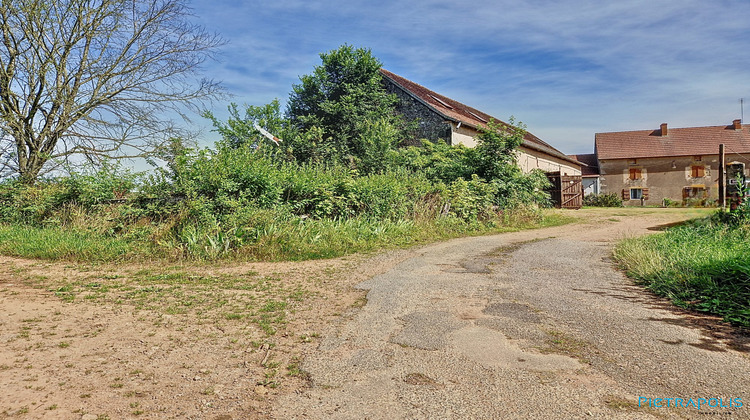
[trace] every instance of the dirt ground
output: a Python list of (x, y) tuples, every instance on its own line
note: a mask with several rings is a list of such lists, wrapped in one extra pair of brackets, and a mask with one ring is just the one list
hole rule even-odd
[(0, 256), (0, 418), (99, 419), (149, 418), (224, 419), (268, 418), (269, 404), (279, 393), (292, 392), (306, 386), (306, 375), (297, 368), (301, 357), (314, 350), (324, 327), (341, 320), (363, 303), (364, 293), (351, 286), (381, 272), (405, 256), (408, 251), (394, 251), (380, 255), (294, 263), (256, 263), (225, 266), (184, 266), (162, 267), (155, 265), (117, 266), (53, 263)]
[[(308, 387), (308, 374), (299, 368), (304, 357), (315, 353), (324, 333), (334, 324), (348, 321), (366, 301), (364, 291), (353, 286), (385, 271), (418, 252), (414, 249), (364, 256), (352, 256), (339, 259), (293, 263), (255, 263), (207, 266), (142, 264), (123, 266), (53, 263), (0, 256), (0, 418), (92, 419), (151, 418), (222, 419), (270, 418), (272, 405), (280, 396), (301, 392)], [(616, 221), (634, 209), (578, 211), (583, 223), (604, 223), (623, 229)], [(666, 224), (685, 217), (685, 211), (634, 210), (654, 224)], [(574, 232), (578, 223), (564, 228)]]

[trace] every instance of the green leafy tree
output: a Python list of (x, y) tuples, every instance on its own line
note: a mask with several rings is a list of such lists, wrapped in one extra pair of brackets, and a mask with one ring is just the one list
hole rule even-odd
[(502, 208), (509, 208), (529, 204), (548, 206), (550, 201), (549, 194), (544, 190), (550, 185), (543, 171), (537, 170), (524, 174), (517, 164), (517, 149), (522, 143), (526, 133), (525, 126), (520, 123), (516, 124), (512, 116), (507, 124), (490, 120), (487, 127), (478, 138), (478, 144), (473, 151), (473, 157), (475, 172), (481, 177), (492, 183), (496, 189), (495, 204)]
[(287, 119), (282, 115), (278, 99), (274, 99), (271, 103), (260, 106), (245, 105), (244, 115), (241, 115), (238, 105), (232, 102), (228, 107), (230, 116), (226, 123), (220, 121), (209, 111), (204, 112), (203, 116), (212, 121), (215, 129), (222, 137), (225, 144), (230, 147), (237, 148), (243, 145), (260, 146), (269, 142), (254, 126), (256, 124), (282, 140), (293, 136)]
[(313, 74), (300, 77), (301, 84), (294, 85), (289, 100), (287, 114), (292, 124), (303, 133), (314, 131), (309, 140), (317, 143), (313, 154), (322, 159), (343, 161), (354, 160), (361, 165), (363, 157), (366, 170), (376, 170), (386, 164), (373, 157), (395, 147), (404, 134), (402, 118), (395, 112), (396, 96), (387, 93), (382, 83), (382, 77), (379, 71), (381, 64), (368, 49), (344, 45), (339, 48), (320, 55), (323, 64), (314, 68)]
[(512, 116), (509, 124), (499, 123), (493, 120), (489, 121), (487, 128), (482, 131), (478, 138), (478, 144), (475, 149), (474, 155), (476, 172), (479, 176), (487, 180), (507, 178), (521, 172), (516, 163), (516, 150), (522, 143), (526, 130), (522, 124), (516, 124)]

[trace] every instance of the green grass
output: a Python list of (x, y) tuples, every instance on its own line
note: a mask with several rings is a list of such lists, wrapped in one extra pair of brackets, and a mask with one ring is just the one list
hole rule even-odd
[(492, 223), (467, 223), (454, 217), (431, 219), (422, 221), (406, 220), (374, 220), (363, 217), (358, 217), (341, 220), (307, 220), (289, 225), (277, 225), (267, 230), (264, 235), (254, 244), (246, 246), (236, 253), (242, 259), (253, 259), (275, 261), (288, 260), (292, 261), (327, 258), (333, 258), (349, 254), (405, 247), (468, 235), (479, 235), (561, 225), (575, 221), (575, 217), (552, 212), (543, 217), (532, 217), (529, 213), (507, 214), (503, 220)]
[[(546, 211), (542, 217), (539, 212), (513, 211), (504, 214), (496, 220), (484, 223), (476, 222), (470, 223), (455, 217), (427, 217), (420, 219), (380, 220), (364, 216), (341, 219), (292, 219), (281, 217), (265, 220), (260, 224), (252, 227), (252, 232), (243, 238), (244, 244), (225, 250), (220, 242), (200, 241), (189, 252), (177, 252), (182, 245), (169, 241), (151, 242), (126, 236), (110, 236), (91, 230), (0, 224), (0, 254), (20, 257), (81, 262), (114, 262), (164, 259), (270, 261), (293, 261), (332, 258), (350, 254), (405, 247), (463, 236), (488, 234), (533, 228), (555, 226), (576, 221), (574, 216)], [(91, 225), (98, 225), (97, 220), (92, 220)]]
[(685, 225), (672, 228), (661, 234), (624, 240), (615, 248), (615, 257), (626, 270), (627, 274), (657, 294), (670, 298), (677, 306), (722, 315), (725, 320), (744, 327), (750, 327), (750, 227), (733, 227), (701, 219)]
[(148, 255), (148, 251), (144, 245), (121, 238), (107, 237), (94, 232), (53, 227), (44, 228), (9, 224), (0, 224), (0, 254), (14, 256), (52, 260), (63, 260), (93, 262), (120, 261), (144, 255)]

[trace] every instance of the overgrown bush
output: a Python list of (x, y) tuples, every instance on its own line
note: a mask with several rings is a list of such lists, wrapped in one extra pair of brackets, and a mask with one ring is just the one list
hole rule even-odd
[[(62, 227), (81, 238), (112, 238), (132, 243), (131, 251), (115, 254), (125, 258), (139, 252), (176, 258), (213, 259), (228, 255), (245, 256), (249, 258), (304, 258), (328, 256), (390, 244), (421, 237), (437, 228), (438, 235), (475, 232), (500, 224), (511, 212), (498, 213), (499, 207), (510, 208), (510, 202), (499, 203), (498, 189), (506, 188), (501, 197), (512, 197), (517, 202), (530, 201), (523, 195), (533, 190), (533, 177), (520, 178), (519, 183), (487, 181), (475, 175), (466, 180), (461, 177), (447, 183), (404, 168), (362, 175), (357, 170), (340, 165), (306, 164), (276, 160), (246, 144), (238, 147), (219, 147), (215, 150), (187, 151), (175, 157), (171, 165), (144, 178), (114, 167), (37, 183), (31, 187), (12, 182), (0, 184), (0, 221), (41, 228)], [(69, 256), (70, 245), (61, 244), (49, 246), (62, 251), (43, 255)], [(45, 240), (63, 241), (61, 235), (47, 235)], [(397, 240), (399, 234), (408, 236)]]
[[(452, 216), (470, 225), (493, 218), (496, 188), (475, 175), (471, 181), (460, 179), (447, 185), (431, 181), (422, 174), (402, 168), (390, 169), (361, 176), (357, 170), (334, 163), (330, 165), (277, 161), (247, 145), (237, 147), (220, 147), (216, 150), (188, 153), (176, 160), (173, 170), (163, 172), (161, 177), (151, 177), (141, 191), (166, 203), (170, 200), (163, 192), (169, 190), (182, 200), (172, 219), (171, 238), (174, 247), (182, 249), (185, 254), (211, 258), (245, 248), (258, 250), (257, 245), (271, 237), (285, 237), (291, 226), (312, 226), (306, 220), (341, 221), (355, 218), (386, 226), (390, 223), (419, 219), (427, 215), (433, 220), (437, 217)], [(162, 191), (161, 197), (155, 191)]]
[(69, 176), (42, 180), (32, 185), (23, 184), (15, 180), (7, 180), (0, 184), (0, 221), (8, 223), (35, 224), (39, 225), (60, 224), (64, 223), (64, 213), (70, 213), (74, 207), (80, 207), (80, 212), (99, 211), (114, 200), (123, 199), (137, 186), (139, 176), (116, 165), (104, 165), (98, 169), (85, 172), (72, 172)]
[(59, 206), (59, 198), (63, 193), (64, 186), (55, 183), (43, 182), (38, 182), (31, 186), (26, 185), (13, 179), (0, 184), (0, 220), (6, 223), (40, 223), (46, 218), (50, 216), (52, 211)]
[(88, 208), (107, 203), (119, 199), (123, 199), (137, 186), (139, 175), (119, 166), (106, 163), (96, 169), (82, 172), (71, 172), (69, 176), (59, 179), (58, 182), (63, 186), (65, 194), (58, 199), (65, 202), (74, 202)]
[(429, 180), (450, 183), (460, 178), (468, 181), (475, 172), (473, 150), (462, 145), (452, 146), (441, 140), (434, 142), (423, 139), (420, 146), (411, 146), (399, 149), (393, 156), (393, 166), (407, 169), (415, 173), (420, 173)]
[(608, 193), (604, 194), (591, 194), (584, 196), (583, 201), (583, 206), (600, 207), (623, 207), (623, 201), (621, 197), (616, 193)]
[(529, 206), (542, 208), (551, 206), (551, 198), (549, 194), (546, 190), (549, 185), (549, 181), (544, 172), (537, 169), (530, 172), (524, 175), (520, 170), (514, 171), (510, 171), (506, 177), (493, 179), (492, 182), (496, 189), (494, 204), (502, 209), (524, 208)]
[[(443, 142), (423, 142), (421, 147), (397, 148), (411, 137), (415, 122), (404, 121), (395, 110), (398, 97), (385, 91), (378, 61), (369, 50), (345, 46), (321, 55), (322, 64), (293, 87), (284, 116), (277, 100), (262, 106), (246, 106), (243, 114), (235, 104), (229, 106), (230, 117), (225, 123), (206, 113), (222, 138), (213, 149), (191, 149), (182, 139), (172, 139), (159, 156), (167, 164), (146, 175), (133, 174), (115, 165), (23, 186), (11, 181), (0, 184), (0, 222), (27, 224), (35, 227), (58, 226), (84, 232), (80, 237), (124, 238), (164, 256), (214, 259), (228, 254), (275, 258), (279, 256), (330, 256), (367, 248), (372, 244), (417, 240), (423, 235), (450, 235), (483, 231), (504, 222), (537, 218), (537, 209), (548, 205), (547, 178), (539, 171), (524, 175), (514, 160), (525, 133), (523, 125), (490, 122), (478, 138), (478, 147), (450, 146)], [(278, 145), (262, 136), (256, 125), (283, 139)]]
[(446, 212), (454, 215), (459, 218), (469, 222), (474, 222), (485, 221), (492, 217), (492, 205), (497, 192), (496, 187), (475, 175), (474, 175), (470, 181), (466, 181), (460, 178), (448, 185), (444, 193), (447, 200), (446, 207)]

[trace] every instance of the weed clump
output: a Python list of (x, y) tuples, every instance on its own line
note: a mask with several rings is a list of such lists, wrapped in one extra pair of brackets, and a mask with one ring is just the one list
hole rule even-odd
[(583, 201), (583, 206), (600, 207), (623, 207), (623, 201), (621, 197), (616, 193), (608, 193), (604, 194), (591, 194), (584, 196)]
[(676, 305), (686, 308), (721, 315), (728, 322), (745, 327), (750, 327), (750, 242), (750, 225), (726, 224), (719, 221), (723, 216), (714, 216), (706, 219), (699, 219), (691, 223), (672, 228), (661, 234), (624, 240), (615, 248), (615, 257), (626, 270), (627, 274), (657, 294), (670, 298)]

